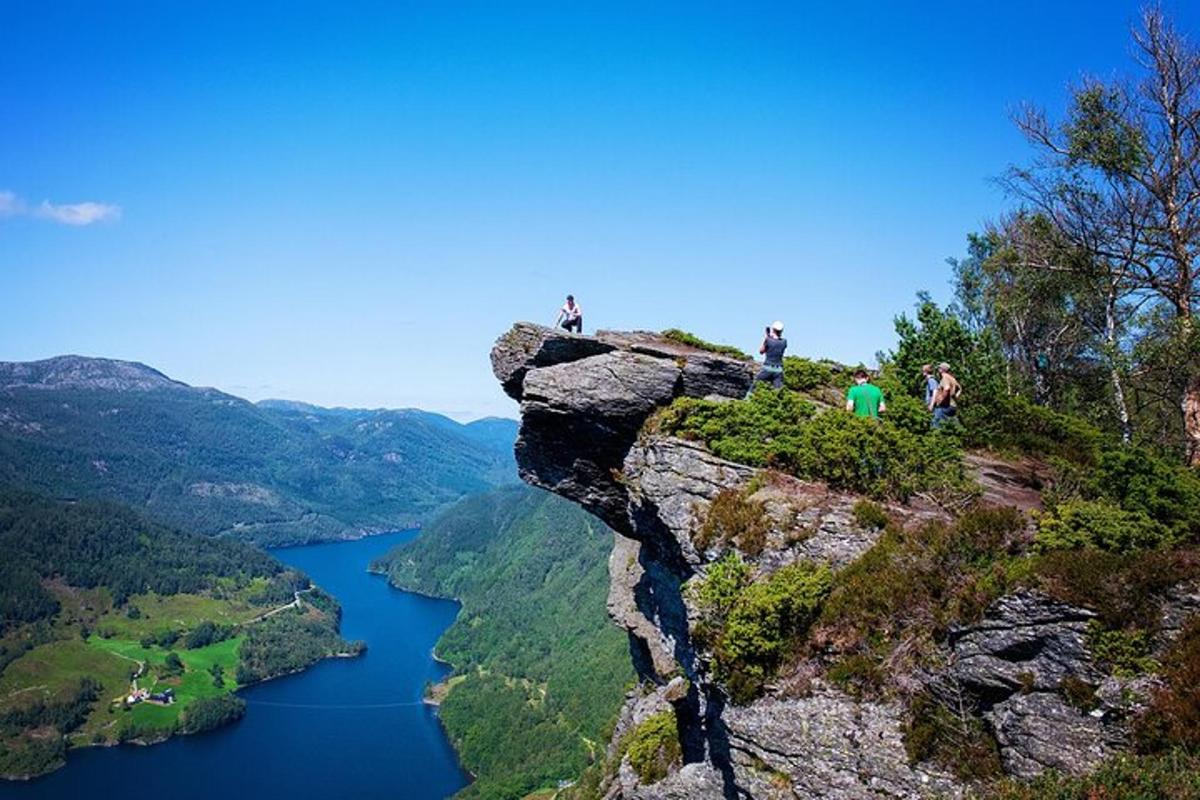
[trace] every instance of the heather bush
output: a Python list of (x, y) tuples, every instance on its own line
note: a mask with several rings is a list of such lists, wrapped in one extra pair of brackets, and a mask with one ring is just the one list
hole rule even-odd
[(757, 556), (763, 551), (770, 525), (762, 503), (749, 498), (744, 490), (721, 490), (711, 503), (704, 520), (692, 537), (694, 545), (700, 550), (706, 550), (714, 546), (734, 545), (742, 552), (750, 556)]

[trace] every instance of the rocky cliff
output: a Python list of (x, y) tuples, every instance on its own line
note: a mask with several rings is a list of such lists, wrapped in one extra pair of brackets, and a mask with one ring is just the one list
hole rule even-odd
[[(520, 323), (499, 339), (492, 353), (493, 372), (521, 407), (522, 425), (515, 451), (522, 479), (580, 503), (619, 533), (610, 561), (609, 615), (629, 633), (631, 653), (644, 685), (628, 697), (608, 754), (616, 761), (601, 787), (608, 797), (651, 798), (742, 797), (961, 797), (968, 788), (945, 768), (916, 760), (905, 747), (905, 706), (898, 700), (853, 697), (826, 680), (818, 667), (798, 661), (782, 671), (761, 697), (735, 706), (714, 677), (711, 653), (693, 640), (700, 611), (686, 586), (709, 571), (716, 553), (697, 546), (695, 534), (716, 497), (729, 489), (752, 493), (769, 518), (765, 545), (748, 558), (760, 577), (794, 564), (823, 564), (836, 571), (853, 563), (876, 543), (881, 531), (856, 522), (856, 496), (776, 474), (764, 481), (753, 468), (720, 459), (699, 444), (656, 433), (652, 415), (679, 397), (742, 398), (750, 387), (754, 364), (679, 344), (654, 334), (603, 332), (590, 338)], [(996, 600), (976, 624), (955, 630), (940, 645), (940, 668), (904, 679), (921, 684), (914, 689), (970, 714), (993, 738), (1006, 773), (1033, 776), (1046, 768), (1084, 771), (1125, 744), (1125, 721), (1146, 691), (1134, 681), (1118, 681), (1099, 672), (1084, 639), (1092, 612), (1025, 590)], [(665, 775), (640, 775), (620, 748), (639, 725), (669, 709), (678, 721), (679, 754)], [(1000, 503), (1028, 507), (1032, 501), (1001, 463), (976, 463), (981, 483)], [(906, 528), (948, 516), (938, 508), (918, 502), (886, 508), (894, 523)], [(1099, 686), (1093, 707), (1085, 711), (1063, 697), (1064, 678)], [(1198, 599), (1196, 591), (1183, 590), (1172, 614)]]

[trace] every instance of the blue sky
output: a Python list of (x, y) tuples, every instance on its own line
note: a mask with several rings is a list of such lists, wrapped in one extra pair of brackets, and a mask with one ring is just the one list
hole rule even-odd
[[(1088, 73), (1105, 77), (1130, 70), (1128, 29), (1139, 8), (1134, 2), (883, 3), (317, 3), (0, 2), (0, 361), (74, 353), (141, 360), (189, 383), (214, 386), (249, 398), (282, 397), (332, 405), (425, 407), (463, 417), (516, 413), (490, 377), (490, 343), (517, 318), (550, 323), (567, 290), (580, 298), (588, 327), (682, 328), (751, 349), (765, 323), (783, 318), (793, 352), (857, 362), (893, 345), (891, 321), (923, 289), (948, 299), (946, 259), (1007, 202), (990, 179), (1029, 154), (1007, 116), (1024, 99), (1059, 111), (1069, 83)], [(1200, 11), (1167, 2), (1183, 28), (1196, 30)]]

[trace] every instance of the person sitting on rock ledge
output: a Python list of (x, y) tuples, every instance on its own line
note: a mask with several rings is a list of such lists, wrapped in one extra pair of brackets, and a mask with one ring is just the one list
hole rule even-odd
[(776, 321), (766, 329), (765, 336), (759, 351), (764, 357), (764, 362), (754, 381), (754, 385), (765, 382), (771, 383), (774, 389), (779, 389), (783, 387), (783, 358), (787, 345), (787, 341), (782, 335), (784, 327), (782, 321)]
[(581, 308), (575, 301), (574, 296), (569, 294), (566, 298), (566, 303), (560, 310), (555, 324), (569, 331), (582, 334), (582, 312)]

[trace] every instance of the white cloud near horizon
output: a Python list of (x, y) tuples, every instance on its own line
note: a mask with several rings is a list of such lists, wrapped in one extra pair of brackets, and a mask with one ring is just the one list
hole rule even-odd
[(109, 222), (118, 220), (122, 214), (120, 205), (89, 201), (65, 204), (56, 204), (44, 199), (40, 205), (31, 208), (14, 192), (5, 190), (0, 192), (0, 218), (14, 216), (28, 216), (70, 226), (84, 226), (100, 222)]

